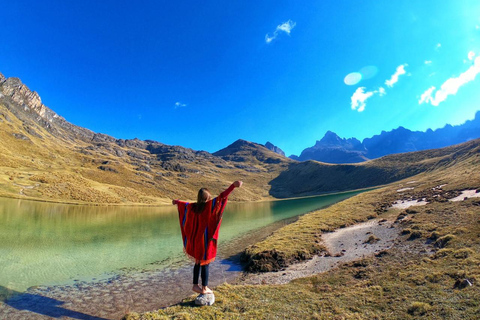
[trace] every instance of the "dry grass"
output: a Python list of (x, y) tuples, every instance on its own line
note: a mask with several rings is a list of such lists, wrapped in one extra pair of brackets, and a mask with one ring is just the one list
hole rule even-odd
[[(149, 205), (168, 204), (172, 198), (195, 199), (197, 189), (207, 186), (214, 194), (223, 191), (231, 181), (242, 179), (245, 187), (232, 194), (231, 200), (250, 201), (290, 197), (364, 188), (391, 182), (439, 167), (447, 167), (455, 164), (471, 153), (478, 152), (480, 140), (458, 146), (409, 154), (390, 156), (361, 164), (347, 165), (329, 165), (312, 161), (299, 163), (280, 156), (254, 143), (236, 143), (219, 153), (224, 159), (205, 153), (195, 153), (184, 148), (168, 149), (157, 154), (134, 144), (122, 146), (111, 140), (101, 142), (82, 140), (67, 130), (59, 126), (54, 131), (46, 129), (28, 117), (20, 119), (12, 111), (15, 107), (13, 102), (4, 97), (4, 104), (0, 99), (0, 196), (58, 202), (100, 204), (145, 204)], [(29, 180), (32, 176), (43, 177), (40, 181)], [(54, 173), (57, 179), (49, 178)], [(23, 110), (22, 105), (16, 108)]]
[[(182, 160), (181, 155), (173, 155), (172, 159), (165, 161), (159, 159), (148, 151), (134, 147), (120, 147), (113, 142), (97, 143), (89, 143), (78, 139), (68, 138), (71, 134), (66, 132), (60, 137), (31, 122), (29, 126), (35, 129), (37, 135), (33, 135), (25, 130), (25, 121), (19, 119), (0, 102), (0, 196), (57, 202), (99, 204), (141, 204), (154, 205), (170, 203), (172, 198), (195, 199), (197, 190), (207, 185), (214, 193), (222, 192), (233, 180), (242, 179), (247, 187), (232, 194), (232, 200), (254, 200), (270, 199), (268, 181), (277, 176), (284, 168), (284, 163), (261, 163), (256, 157), (246, 161), (246, 169), (237, 168), (235, 163), (229, 163), (219, 158), (212, 160), (196, 159)], [(120, 150), (122, 155), (118, 155), (115, 150)]]
[[(296, 280), (286, 285), (269, 285), (253, 286), (224, 284), (215, 289), (217, 301), (212, 307), (193, 307), (193, 296), (176, 305), (159, 311), (141, 314), (129, 314), (124, 318), (129, 320), (146, 319), (477, 319), (480, 312), (480, 241), (480, 199), (471, 199), (461, 202), (448, 202), (441, 198), (427, 205), (405, 210), (393, 209), (383, 213), (382, 206), (400, 198), (417, 198), (432, 194), (434, 188), (440, 184), (449, 184), (443, 187), (443, 194), (456, 190), (480, 187), (480, 176), (468, 174), (478, 169), (478, 163), (466, 161), (445, 171), (438, 171), (423, 175), (348, 199), (329, 208), (304, 216), (296, 222), (279, 230), (270, 237), (248, 250), (255, 253), (274, 249), (285, 256), (312, 253), (322, 249), (317, 237), (322, 233), (366, 219), (371, 215), (398, 215), (397, 227), (407, 231), (399, 238), (393, 248), (379, 255), (343, 265), (328, 272), (311, 277)], [(395, 191), (408, 184), (415, 188), (404, 193)], [(414, 232), (416, 237), (410, 238)]]

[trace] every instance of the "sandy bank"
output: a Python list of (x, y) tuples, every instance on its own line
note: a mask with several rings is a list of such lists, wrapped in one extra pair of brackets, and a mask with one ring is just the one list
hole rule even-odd
[(333, 232), (323, 234), (321, 239), (323, 243), (327, 248), (329, 255), (316, 255), (311, 259), (304, 262), (292, 265), (278, 272), (271, 272), (256, 274), (244, 274), (240, 282), (243, 284), (284, 284), (289, 282), (294, 279), (310, 276), (319, 273), (327, 271), (341, 264), (369, 256), (391, 247), (401, 231), (393, 226), (393, 220), (375, 219), (367, 222), (354, 225), (350, 227), (339, 229)]

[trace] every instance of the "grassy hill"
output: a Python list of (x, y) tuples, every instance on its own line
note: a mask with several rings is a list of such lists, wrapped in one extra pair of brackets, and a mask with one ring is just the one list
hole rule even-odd
[(349, 164), (337, 165), (321, 163), (316, 161), (294, 162), (289, 164), (288, 170), (283, 171), (280, 175), (269, 182), (271, 186), (270, 194), (277, 198), (297, 196), (306, 196), (326, 192), (351, 190), (385, 184), (396, 181), (424, 172), (429, 172), (439, 168), (447, 168), (467, 158), (478, 155), (480, 148), (480, 138), (472, 141), (454, 146), (438, 149), (391, 155), (358, 164)]
[(214, 193), (223, 191), (234, 180), (243, 179), (248, 187), (240, 190), (231, 197), (235, 200), (257, 200), (270, 198), (268, 181), (277, 176), (291, 160), (281, 156), (259, 145), (255, 145), (266, 158), (275, 158), (275, 162), (259, 161), (254, 157), (248, 157), (242, 161), (228, 161), (204, 151), (196, 151), (178, 146), (169, 146), (155, 141), (127, 140), (118, 139), (102, 134), (98, 134), (69, 123), (42, 104), (39, 95), (32, 92), (16, 78), (3, 79), (0, 75), (0, 196), (62, 202), (102, 204), (154, 204), (169, 203), (171, 198), (195, 199), (197, 189), (207, 185)]

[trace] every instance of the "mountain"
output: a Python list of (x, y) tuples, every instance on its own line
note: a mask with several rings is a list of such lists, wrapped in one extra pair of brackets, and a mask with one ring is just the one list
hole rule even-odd
[(227, 161), (237, 162), (264, 163), (272, 164), (289, 163), (292, 161), (260, 144), (239, 139), (230, 145), (225, 148), (213, 153), (213, 155), (221, 158)]
[(266, 148), (270, 150), (283, 156), (285, 156), (285, 154), (283, 150), (278, 147), (274, 145), (270, 142), (267, 142), (265, 145)]
[[(220, 192), (236, 179), (242, 179), (248, 187), (235, 192), (232, 199), (242, 200), (257, 200), (270, 198), (268, 181), (279, 174), (291, 160), (275, 153), (260, 145), (244, 142), (252, 146), (242, 161), (232, 155), (232, 160), (227, 160), (204, 151), (197, 151), (179, 146), (170, 146), (157, 141), (133, 139), (119, 139), (83, 128), (70, 123), (42, 103), (39, 95), (32, 91), (17, 78), (6, 78), (0, 74), (0, 196), (75, 203), (142, 204), (155, 204), (168, 203), (174, 198), (195, 199), (197, 189), (207, 185), (213, 192)], [(237, 150), (238, 155), (242, 152)]]
[(366, 150), (360, 141), (354, 138), (348, 139), (342, 139), (329, 130), (322, 139), (316, 143), (313, 147), (305, 149), (298, 158), (293, 158), (296, 160), (303, 161), (312, 159), (315, 160), (328, 163), (353, 163), (362, 162), (369, 159), (365, 158)]
[[(436, 171), (443, 176), (450, 174), (449, 169), (454, 166), (461, 171), (462, 166), (477, 168), (480, 164), (480, 138), (464, 143), (444, 148), (389, 155), (363, 163), (347, 164), (333, 164), (323, 163), (311, 160), (302, 162), (292, 162), (286, 170), (282, 171), (279, 176), (270, 181), (271, 188), (270, 192), (272, 196), (277, 198), (306, 196), (337, 191), (344, 191), (387, 184), (423, 173)], [(472, 186), (474, 190), (478, 186)], [(472, 174), (477, 174), (474, 170)]]
[(414, 131), (401, 127), (388, 132), (382, 131), (381, 134), (365, 139), (361, 142), (355, 138), (347, 139), (342, 139), (332, 132), (328, 131), (323, 138), (312, 147), (304, 149), (299, 157), (291, 156), (290, 158), (301, 161), (310, 160), (315, 160), (328, 163), (356, 163), (378, 158), (386, 155), (440, 148), (465, 142), (480, 137), (480, 110), (473, 120), (466, 121), (464, 124), (456, 126), (447, 125), (443, 128), (435, 130), (428, 129), (426, 132)]
[(402, 127), (388, 132), (383, 131), (380, 135), (376, 135), (371, 138), (364, 139), (363, 144), (367, 150), (367, 158), (377, 158), (387, 154), (407, 152), (423, 150), (440, 148), (472, 140), (480, 137), (480, 111), (478, 111), (473, 120), (467, 120), (464, 124), (456, 126), (446, 125), (445, 127), (435, 130), (428, 129), (426, 132), (415, 131), (411, 131)]
[[(260, 144), (240, 139), (223, 149), (212, 154), (178, 146), (167, 145), (154, 140), (118, 139), (71, 124), (42, 103), (39, 95), (32, 91), (17, 78), (5, 78), (0, 73), (0, 196), (35, 200), (85, 204), (136, 205), (155, 205), (171, 203), (171, 199), (194, 200), (199, 187), (207, 187), (215, 193), (222, 191), (233, 181), (241, 178), (245, 186), (231, 195), (232, 200), (250, 201), (310, 195), (375, 186), (428, 171), (447, 168), (454, 162), (472, 158), (478, 164), (479, 139), (453, 147), (394, 155), (358, 164), (333, 165), (311, 161), (299, 162), (285, 157)], [(361, 157), (364, 150), (357, 139), (342, 139), (330, 132), (317, 145), (318, 149), (328, 149), (332, 152), (346, 150), (354, 157)]]

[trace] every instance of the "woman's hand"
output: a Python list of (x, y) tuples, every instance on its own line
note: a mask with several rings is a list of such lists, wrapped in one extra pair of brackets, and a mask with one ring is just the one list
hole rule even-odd
[(172, 200), (172, 204), (175, 205), (177, 204), (177, 200)]
[(243, 184), (243, 182), (241, 181), (235, 181), (233, 184), (234, 186), (238, 188), (242, 186)]

